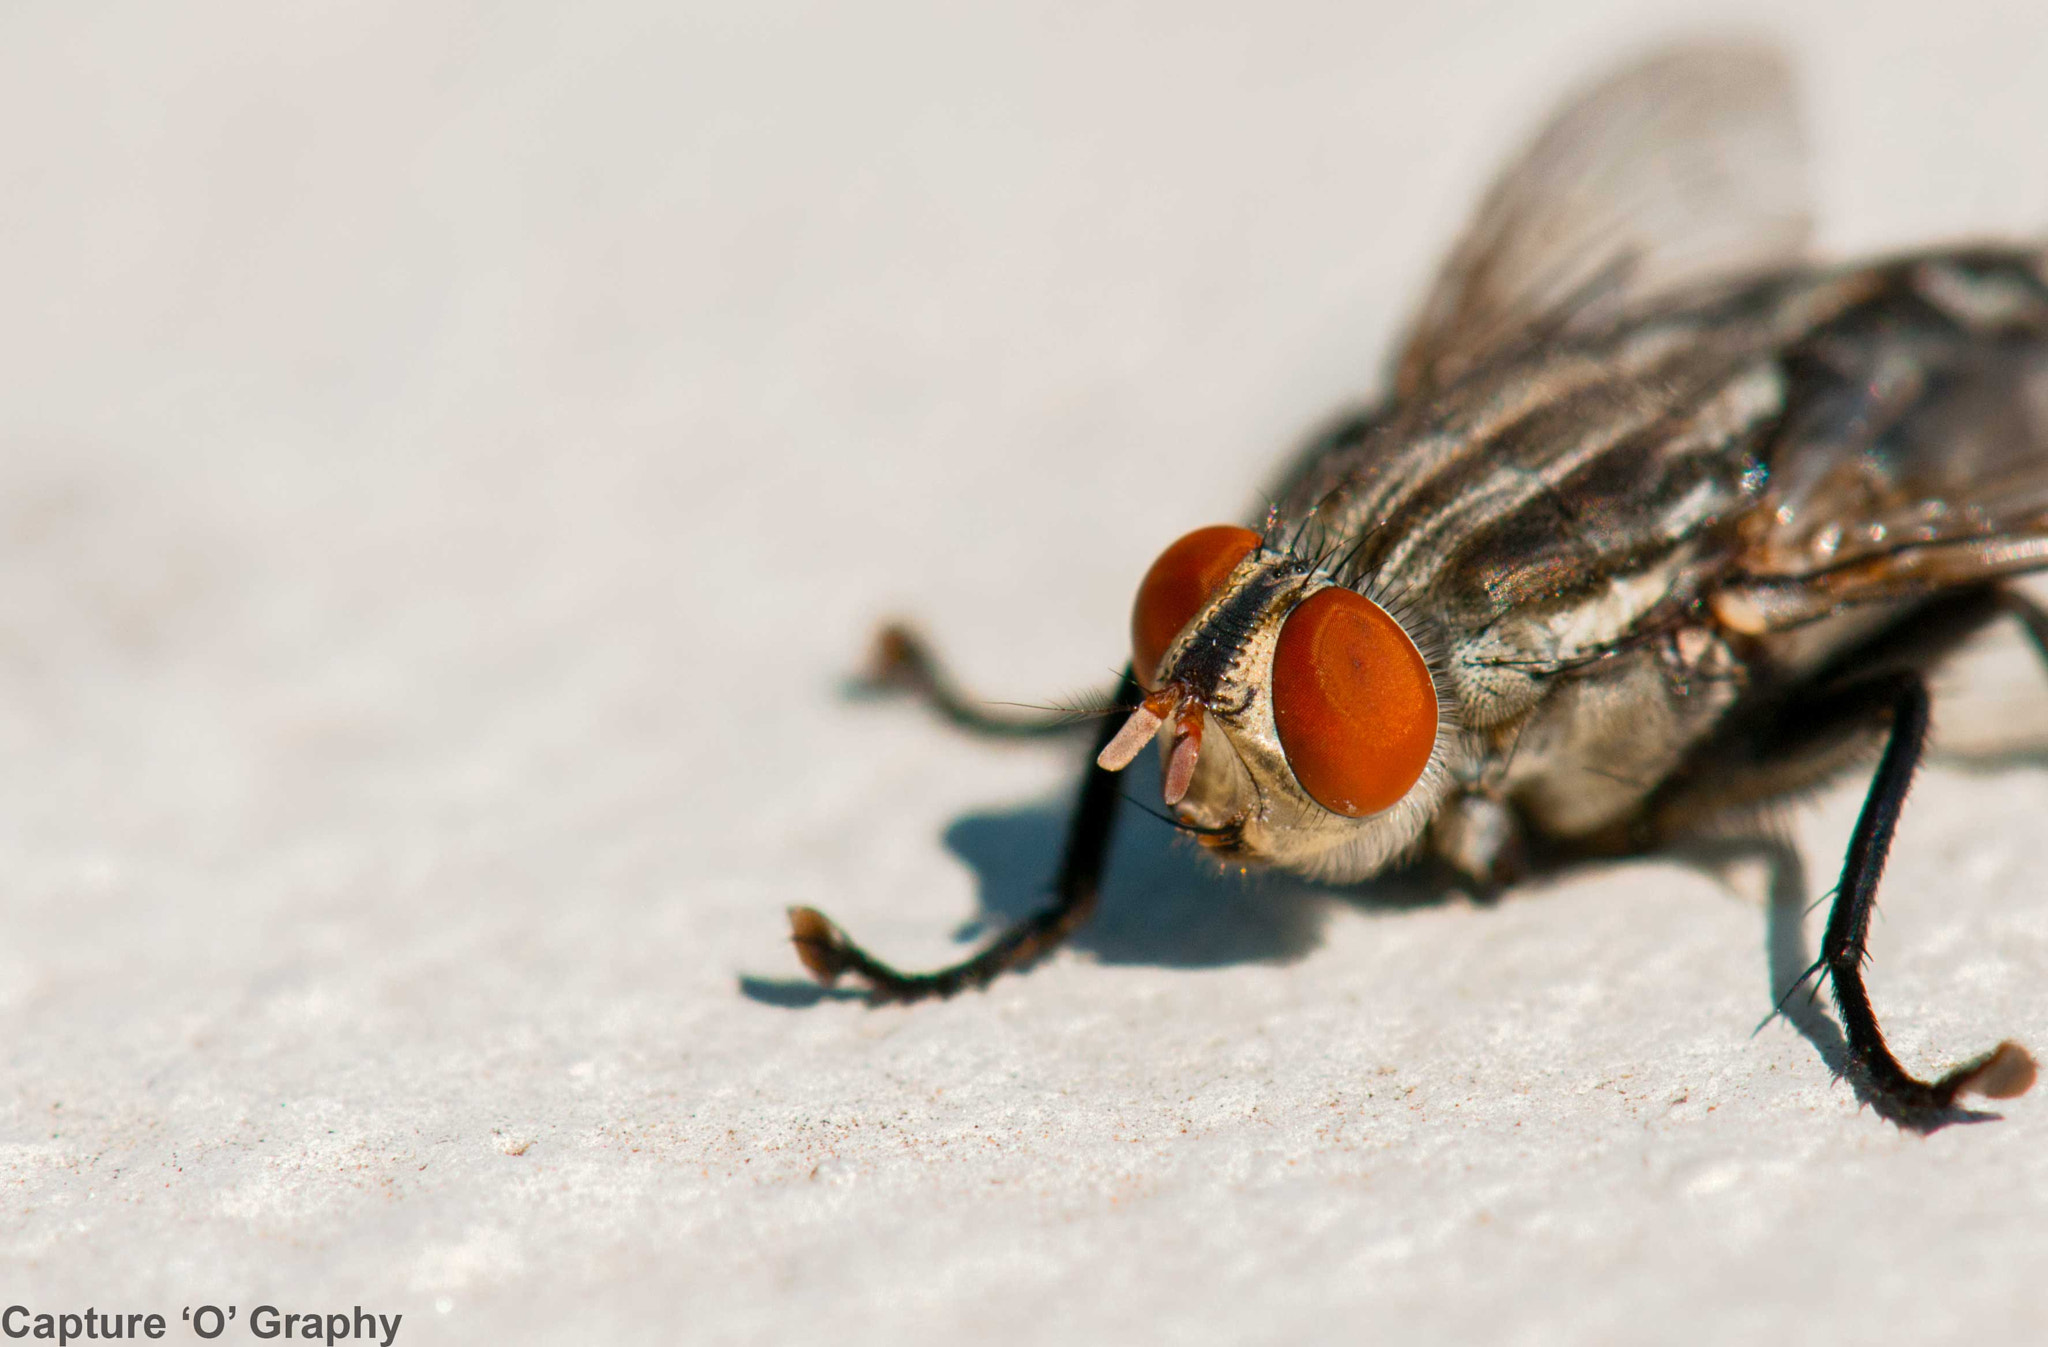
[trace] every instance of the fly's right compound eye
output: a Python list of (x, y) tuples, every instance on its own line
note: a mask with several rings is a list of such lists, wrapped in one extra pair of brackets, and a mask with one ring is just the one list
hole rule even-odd
[(1162, 658), (1190, 621), (1200, 612), (1239, 563), (1260, 544), (1260, 534), (1235, 526), (1212, 526), (1192, 531), (1169, 546), (1150, 567), (1139, 587), (1132, 614), (1133, 668), (1138, 681), (1148, 690), (1156, 690)]
[(1291, 770), (1309, 796), (1334, 813), (1355, 818), (1377, 813), (1397, 803), (1424, 773), (1432, 754), (1438, 726), (1438, 698), (1425, 660), (1401, 624), (1377, 604), (1353, 591), (1334, 587), (1322, 589), (1295, 607), (1285, 620), (1276, 645), (1271, 683), (1276, 729)]

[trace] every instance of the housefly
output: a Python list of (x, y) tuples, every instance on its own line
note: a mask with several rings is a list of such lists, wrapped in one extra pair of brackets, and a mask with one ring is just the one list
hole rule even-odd
[[(1079, 795), (1051, 905), (954, 967), (912, 976), (875, 960), (814, 909), (791, 910), (795, 949), (821, 982), (854, 974), (878, 1001), (949, 995), (1036, 960), (1091, 914), (1118, 801), (1116, 773), (1157, 741), (1169, 818), (1216, 854), (1341, 884), (1409, 859), (1436, 858), (1487, 887), (1511, 882), (1536, 857), (1627, 854), (1699, 833), (1874, 760), (1811, 978), (1828, 981), (1845, 1029), (1848, 1074), (1865, 1100), (1903, 1125), (1934, 1125), (1967, 1093), (2009, 1098), (2032, 1085), (2034, 1060), (2010, 1041), (1928, 1082), (1909, 1074), (1887, 1047), (1862, 979), (1868, 923), (1894, 829), (1928, 734), (1930, 672), (1987, 623), (2011, 617), (2048, 658), (2048, 617), (2008, 583), (2048, 564), (2048, 250), (1993, 246), (1919, 252), (1843, 266), (1809, 261), (1800, 133), (1787, 68), (1768, 51), (1706, 46), (1663, 52), (1624, 69), (1567, 104), (1498, 178), (1426, 295), (1379, 404), (1335, 422), (1290, 464), (1249, 524), (1199, 527), (1165, 548), (1137, 587), (1129, 665)], [(884, 634), (888, 668), (965, 726), (1020, 734), (1046, 727), (977, 708), (903, 631)]]

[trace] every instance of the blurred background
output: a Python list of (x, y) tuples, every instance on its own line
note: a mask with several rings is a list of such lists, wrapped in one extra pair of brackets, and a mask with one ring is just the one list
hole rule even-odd
[[(1680, 865), (1609, 871), (1498, 915), (1439, 905), (1380, 912), (1211, 877), (1138, 821), (1092, 953), (942, 1010), (874, 1012), (801, 993), (780, 909), (813, 902), (906, 963), (946, 957), (963, 920), (1028, 906), (1049, 872), (1074, 751), (968, 745), (912, 711), (841, 695), (878, 618), (914, 616), (988, 696), (1037, 703), (1093, 689), (1121, 662), (1130, 589), (1165, 540), (1244, 511), (1288, 444), (1376, 386), (1388, 343), (1490, 172), (1569, 87), (1655, 42), (1698, 32), (1771, 36), (1804, 72), (1823, 248), (1844, 254), (2048, 226), (2048, 18), (2023, 3), (1103, 4), (13, 4), (0, 11), (0, 1047), (0, 1261), (15, 1299), (143, 1308), (292, 1295), (408, 1313), (408, 1337), (751, 1337), (828, 1323), (851, 1339), (975, 1325), (1016, 1341), (1145, 1321), (1201, 1337), (1369, 1311), (1447, 1335), (1516, 1317), (1518, 1342), (1635, 1331), (1663, 1291), (1695, 1289), (1724, 1329), (1781, 1327), (1851, 1281), (1796, 1282), (1782, 1248), (1846, 1238), (1868, 1268), (1905, 1266), (1888, 1213), (1968, 1232), (2039, 1209), (2039, 1122), (1904, 1142), (1855, 1108), (1796, 1034), (1745, 1035), (1768, 1006), (1759, 914)], [(1920, 1007), (1898, 1033), (1932, 1058), (2047, 1026), (2048, 913), (2026, 881), (2048, 783), (2029, 773), (1932, 779), (1900, 863), (1980, 896), (1890, 909), (1878, 998)], [(2039, 1222), (1910, 1262), (1983, 1325), (2039, 1324)], [(1708, 1127), (1627, 1150), (1654, 1127), (1583, 1073)], [(1857, 1284), (1875, 1335), (1951, 1323)], [(1697, 1190), (1743, 1202), (1658, 1226), (1667, 1197)], [(1383, 1066), (1437, 1111), (1390, 1121)], [(1849, 799), (1806, 824), (1815, 855), (1840, 846)], [(1824, 1194), (1862, 1184), (1884, 1197), (1821, 1216)], [(1531, 1159), (1521, 1123), (1568, 1139)]]

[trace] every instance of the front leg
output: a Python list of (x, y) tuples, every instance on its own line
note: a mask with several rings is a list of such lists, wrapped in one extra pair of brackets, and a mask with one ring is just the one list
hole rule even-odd
[[(1006, 970), (1024, 968), (1059, 946), (1092, 916), (1113, 830), (1119, 796), (1117, 776), (1091, 758), (1072, 819), (1052, 905), (1001, 934), (985, 948), (964, 961), (930, 973), (905, 974), (872, 957), (819, 911), (806, 907), (790, 908), (791, 939), (803, 964), (820, 983), (829, 986), (848, 972), (868, 983), (874, 1003), (949, 997), (962, 990), (981, 987)], [(1142, 694), (1128, 668), (1118, 691), (1118, 701), (1134, 705)], [(1104, 720), (1095, 749), (1098, 756), (1121, 727), (1117, 720)]]
[[(998, 738), (1035, 738), (1064, 734), (1081, 727), (1090, 716), (1085, 712), (1045, 708), (997, 708), (968, 694), (916, 632), (900, 622), (886, 623), (877, 633), (867, 667), (856, 686), (872, 690), (899, 690), (911, 693), (956, 727), (976, 735)], [(1120, 691), (1111, 706), (1128, 706), (1132, 699)]]

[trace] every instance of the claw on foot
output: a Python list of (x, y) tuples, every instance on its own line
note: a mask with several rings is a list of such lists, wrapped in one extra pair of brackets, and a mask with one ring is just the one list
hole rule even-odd
[(1938, 1082), (1936, 1089), (1952, 1097), (1961, 1094), (1975, 1094), (1994, 1099), (2012, 1098), (2025, 1093), (2034, 1084), (2037, 1073), (2036, 1062), (2029, 1052), (2016, 1042), (2006, 1040), (1989, 1052), (1950, 1071)]
[(791, 932), (790, 939), (806, 970), (822, 985), (832, 987), (847, 967), (845, 958), (846, 940), (842, 933), (821, 913), (809, 907), (793, 907), (788, 910)]
[(921, 641), (906, 624), (891, 621), (882, 625), (875, 635), (861, 680), (873, 688), (913, 688), (921, 684), (920, 672), (928, 662)]

